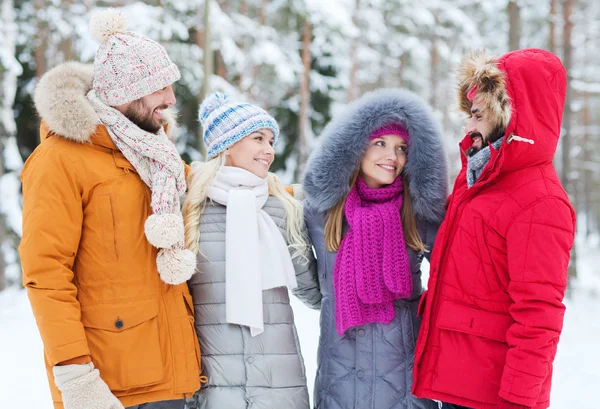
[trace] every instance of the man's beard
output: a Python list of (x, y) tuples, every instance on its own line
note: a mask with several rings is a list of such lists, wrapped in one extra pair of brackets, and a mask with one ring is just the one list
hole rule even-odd
[[(127, 118), (141, 129), (147, 132), (157, 134), (162, 127), (162, 122), (154, 120), (153, 115), (154, 111), (149, 109), (147, 105), (142, 100), (138, 100), (132, 102), (124, 114)], [(165, 109), (169, 106), (161, 106), (157, 109)]]
[(474, 155), (482, 149), (488, 146), (488, 142), (493, 143), (500, 139), (500, 138), (504, 137), (506, 130), (503, 126), (496, 126), (491, 132), (490, 134), (485, 137), (479, 132), (475, 132), (470, 135), (472, 139), (479, 136), (482, 140), (482, 144), (481, 148), (477, 148), (473, 146), (466, 150), (466, 155), (470, 157)]

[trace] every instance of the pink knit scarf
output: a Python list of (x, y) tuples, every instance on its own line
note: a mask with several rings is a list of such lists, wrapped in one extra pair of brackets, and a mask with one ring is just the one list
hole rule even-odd
[(409, 261), (405, 245), (400, 213), (403, 198), (402, 193), (404, 188), (402, 178), (398, 177), (392, 184), (378, 189), (370, 189), (360, 176), (348, 196), (345, 205), (345, 214), (349, 228), (340, 245), (334, 268), (334, 285), (336, 301), (336, 327), (339, 334), (343, 335), (346, 329), (372, 322), (388, 324), (394, 319), (394, 309), (393, 300), (410, 296), (412, 291), (412, 280)]

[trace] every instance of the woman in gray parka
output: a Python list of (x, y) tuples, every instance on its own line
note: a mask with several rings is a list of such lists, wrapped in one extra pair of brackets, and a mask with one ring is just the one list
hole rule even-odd
[(248, 408), (291, 409), (309, 409), (306, 374), (288, 295), (288, 287), (307, 303), (317, 306), (321, 298), (316, 287), (316, 268), (303, 219), (301, 204), (286, 191), (274, 174), (267, 172), (274, 158), (274, 145), (280, 132), (277, 123), (267, 112), (254, 105), (235, 102), (223, 94), (218, 93), (207, 98), (199, 109), (207, 150), (207, 163), (194, 163), (188, 179), (188, 193), (183, 207), (186, 241), (186, 247), (197, 253), (197, 271), (189, 281), (195, 311), (195, 324), (201, 350), (203, 374), (208, 379), (197, 395), (197, 409), (244, 409)]
[(325, 128), (320, 145), (310, 156), (304, 180), (305, 202), (305, 218), (317, 257), (319, 282), (322, 295), (318, 360), (314, 397), (315, 407), (319, 409), (435, 409), (438, 405), (433, 401), (418, 399), (411, 395), (413, 358), (415, 343), (419, 328), (418, 305), (422, 290), (420, 265), (423, 257), (429, 257), (437, 230), (443, 218), (447, 191), (446, 162), (439, 129), (432, 117), (431, 111), (415, 94), (402, 90), (380, 90), (367, 94), (349, 106)]

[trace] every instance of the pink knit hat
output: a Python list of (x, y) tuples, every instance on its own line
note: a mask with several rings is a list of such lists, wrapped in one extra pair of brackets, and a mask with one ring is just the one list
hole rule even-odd
[(110, 106), (121, 105), (141, 98), (159, 90), (179, 80), (180, 73), (176, 65), (171, 61), (163, 47), (156, 42), (144, 36), (126, 30), (127, 26), (126, 20), (122, 13), (116, 9), (107, 9), (93, 15), (89, 25), (92, 36), (101, 43), (94, 60), (94, 73), (93, 88), (96, 92), (97, 97), (104, 103)]
[(377, 129), (369, 135), (369, 140), (370, 140), (386, 135), (395, 135), (400, 137), (404, 139), (408, 144), (409, 140), (409, 135), (407, 130), (402, 124), (398, 123), (391, 123), (383, 126)]

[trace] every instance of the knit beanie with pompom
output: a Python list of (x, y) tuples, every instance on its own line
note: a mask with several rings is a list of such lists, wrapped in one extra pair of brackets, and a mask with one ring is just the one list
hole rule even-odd
[(171, 61), (163, 47), (156, 42), (144, 36), (126, 30), (128, 25), (122, 13), (116, 9), (107, 9), (92, 15), (89, 26), (92, 36), (101, 43), (94, 60), (94, 73), (93, 88), (96, 92), (97, 97), (104, 103), (110, 106), (118, 106), (142, 98), (168, 86), (180, 79), (180, 73), (176, 65)]
[(233, 101), (224, 93), (214, 93), (205, 99), (199, 108), (199, 119), (203, 128), (203, 139), (207, 147), (207, 159), (211, 159), (243, 138), (261, 129), (268, 129), (272, 131), (274, 136), (274, 140), (276, 144), (279, 134), (279, 127), (275, 119), (263, 109), (255, 105)]

